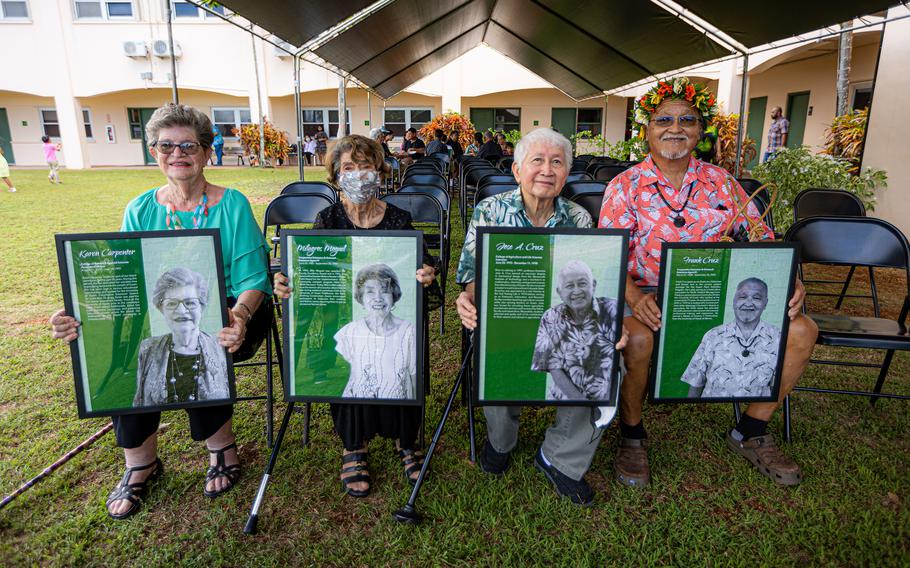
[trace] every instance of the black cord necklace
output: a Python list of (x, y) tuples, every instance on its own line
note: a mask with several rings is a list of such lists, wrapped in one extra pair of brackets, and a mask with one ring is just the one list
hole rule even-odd
[[(197, 339), (197, 352), (192, 367), (194, 373), (193, 380), (194, 384), (192, 393), (188, 396), (187, 401), (191, 402), (199, 399), (199, 386), (201, 379), (205, 373), (205, 362), (201, 346), (201, 340)], [(170, 397), (172, 402), (180, 402), (180, 398), (177, 387), (178, 376), (182, 379), (184, 374), (178, 367), (177, 359), (173, 341), (173, 337), (169, 340), (170, 370), (168, 381), (173, 393)]]
[(754, 344), (758, 337), (756, 334), (748, 343), (749, 344), (744, 344), (738, 337), (734, 337), (743, 349), (742, 354), (743, 357), (748, 357), (752, 352), (748, 349)]
[(659, 182), (656, 186), (658, 194), (667, 207), (675, 214), (673, 217), (673, 224), (678, 228), (684, 227), (686, 223), (686, 218), (682, 213), (685, 209), (691, 197), (691, 189), (692, 185), (690, 185), (690, 190), (682, 207), (677, 209), (673, 207), (665, 196), (660, 188)]

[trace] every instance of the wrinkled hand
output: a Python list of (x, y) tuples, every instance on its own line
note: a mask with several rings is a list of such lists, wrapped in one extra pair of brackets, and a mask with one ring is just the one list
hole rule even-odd
[(282, 299), (290, 298), (291, 290), (289, 286), (289, 278), (285, 275), (279, 272), (274, 275), (273, 280), (273, 291), (275, 296)]
[(619, 341), (615, 343), (615, 350), (622, 350), (627, 345), (629, 337), (629, 331), (624, 324), (622, 327), (621, 337)]
[(655, 294), (651, 293), (643, 296), (634, 304), (631, 307), (634, 317), (654, 331), (658, 331), (661, 323), (661, 312), (656, 302)]
[(233, 353), (237, 351), (245, 338), (247, 321), (244, 318), (235, 316), (233, 310), (228, 309), (229, 325), (221, 330), (218, 335), (220, 345), (227, 348), (228, 352)]
[(788, 303), (788, 318), (792, 321), (801, 313), (806, 294), (804, 286), (800, 279), (797, 278), (795, 282), (794, 293)]
[(421, 268), (416, 271), (416, 277), (417, 281), (421, 283), (423, 287), (427, 287), (432, 284), (436, 276), (434, 268), (428, 265), (424, 264)]
[(460, 293), (455, 302), (457, 311), (463, 326), (471, 330), (477, 328), (477, 311), (474, 302), (474, 293), (466, 290)]
[(74, 318), (66, 314), (65, 310), (61, 309), (56, 312), (50, 317), (48, 322), (52, 329), (52, 337), (55, 339), (60, 339), (69, 343), (78, 338), (78, 328), (81, 324)]

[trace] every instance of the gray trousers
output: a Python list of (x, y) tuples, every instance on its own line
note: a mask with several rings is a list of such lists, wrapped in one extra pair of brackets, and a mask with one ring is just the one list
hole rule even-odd
[[(581, 480), (590, 466), (599, 443), (603, 430), (594, 428), (591, 423), (591, 407), (571, 407), (561, 406), (557, 407), (555, 423), (547, 429), (544, 441), (541, 447), (544, 456), (557, 470), (576, 481)], [(518, 406), (485, 406), (484, 411), (487, 424), (487, 433), (490, 444), (497, 452), (506, 453), (514, 449), (518, 440), (519, 418), (522, 408)]]

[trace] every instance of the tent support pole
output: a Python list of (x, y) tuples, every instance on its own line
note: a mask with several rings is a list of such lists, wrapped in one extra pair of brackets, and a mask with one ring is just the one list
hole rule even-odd
[(304, 180), (305, 157), (304, 154), (302, 124), (301, 93), (300, 84), (300, 57), (294, 54), (294, 99), (297, 137), (296, 138), (298, 163), (298, 173), (300, 182)]
[(736, 161), (734, 171), (734, 176), (738, 178), (742, 176), (742, 151), (744, 136), (745, 116), (748, 82), (748, 70), (749, 58), (748, 53), (743, 53), (743, 66), (739, 115), (738, 122), (736, 142)]

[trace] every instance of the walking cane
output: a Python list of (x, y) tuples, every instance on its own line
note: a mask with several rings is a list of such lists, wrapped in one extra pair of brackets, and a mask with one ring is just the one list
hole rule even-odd
[(42, 480), (79, 453), (84, 450), (113, 429), (113, 423), (111, 422), (64, 455), (36, 476), (21, 486), (17, 490), (0, 501), (0, 510), (17, 497)]

